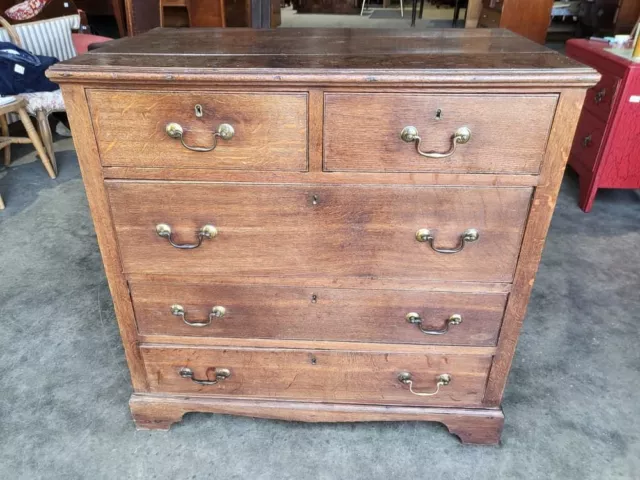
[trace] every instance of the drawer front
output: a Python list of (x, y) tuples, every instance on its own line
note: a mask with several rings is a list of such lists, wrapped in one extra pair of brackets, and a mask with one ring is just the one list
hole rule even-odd
[[(285, 350), (188, 347), (163, 347), (155, 345), (142, 345), (141, 350), (146, 369), (150, 390), (154, 392), (206, 395), (241, 398), (281, 399), (341, 403), (470, 406), (480, 406), (492, 357), (469, 355), (424, 355), (397, 353), (312, 350)], [(417, 392), (431, 393), (436, 390), (439, 375), (450, 374), (450, 384), (441, 386), (438, 394), (431, 396), (418, 396), (411, 393), (408, 386), (397, 378), (404, 372), (411, 374), (412, 388)], [(194, 381), (215, 381), (217, 377), (217, 384), (203, 385)]]
[[(424, 171), (466, 173), (511, 173), (534, 174), (538, 173), (545, 149), (557, 100), (556, 95), (434, 95), (412, 94), (326, 94), (325, 99), (324, 152), (324, 168), (329, 171), (416, 172)], [(415, 141), (407, 142), (400, 137), (404, 127), (415, 127), (420, 139), (420, 151), (427, 153), (448, 153), (452, 150), (454, 134), (465, 126), (471, 133), (468, 143), (456, 143), (455, 153), (445, 158), (430, 158), (418, 153)]]
[[(124, 269), (126, 273), (233, 275), (242, 276), (261, 275), (347, 277), (384, 277), (434, 280), (511, 282), (518, 254), (531, 194), (531, 188), (396, 187), (380, 186), (291, 186), (162, 182), (132, 182), (106, 181)], [(480, 232), (477, 241), (462, 243), (461, 236), (471, 228)], [(206, 225), (214, 225), (218, 234), (212, 239), (196, 233)], [(198, 238), (202, 239), (199, 248), (181, 249), (169, 243), (198, 245)], [(440, 249), (463, 249), (455, 254), (437, 253), (432, 247)], [(432, 239), (431, 244), (423, 230), (428, 229)], [(170, 239), (166, 230), (163, 224), (171, 227)], [(158, 236), (158, 227), (164, 236)]]
[(587, 91), (584, 105), (589, 111), (600, 119), (605, 122), (608, 120), (617, 89), (619, 79), (613, 76), (604, 73), (598, 84)]
[(507, 294), (483, 294), (415, 291), (312, 288), (273, 286), (172, 283), (158, 282), (140, 283), (132, 282), (130, 286), (139, 332), (144, 335), (190, 336), (224, 338), (254, 338), (288, 340), (309, 340), (486, 346), (495, 346)]
[(593, 170), (603, 140), (604, 132), (606, 125), (602, 120), (583, 109), (575, 135), (571, 153), (572, 161), (579, 163), (589, 170)]
[[(307, 94), (266, 94), (211, 92), (158, 92), (95, 90), (87, 92), (94, 123), (94, 128), (103, 166), (164, 167), (267, 171), (271, 170), (307, 171)], [(215, 144), (215, 149), (208, 151), (192, 151), (183, 145), (181, 139), (169, 136), (165, 127), (171, 123), (179, 125), (183, 131), (182, 139), (187, 146), (209, 148)], [(233, 138), (213, 137), (219, 127), (226, 124), (233, 128)]]
[(485, 7), (482, 11), (478, 21), (478, 26), (488, 28), (499, 28), (500, 26), (501, 13), (502, 12)]

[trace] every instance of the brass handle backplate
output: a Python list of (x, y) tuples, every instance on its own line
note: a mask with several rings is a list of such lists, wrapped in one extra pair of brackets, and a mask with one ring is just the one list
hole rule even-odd
[(173, 247), (180, 249), (193, 249), (199, 247), (204, 239), (211, 239), (217, 236), (218, 232), (215, 226), (207, 224), (202, 227), (197, 233), (197, 243), (191, 244), (178, 244), (173, 241), (172, 232), (170, 225), (163, 223), (156, 225), (156, 232), (159, 237), (166, 238)]
[(475, 229), (471, 228), (464, 231), (460, 238), (460, 242), (458, 246), (450, 249), (436, 247), (434, 244), (435, 238), (432, 232), (429, 229), (423, 228), (416, 231), (415, 237), (418, 242), (428, 242), (431, 248), (438, 253), (449, 254), (453, 254), (462, 251), (466, 244), (470, 242), (476, 242), (479, 238), (479, 232)]
[(415, 142), (416, 151), (422, 156), (430, 158), (446, 158), (451, 156), (455, 153), (457, 145), (467, 143), (471, 137), (471, 131), (466, 127), (461, 127), (451, 136), (451, 146), (449, 150), (443, 153), (437, 152), (424, 152), (419, 148), (422, 140), (416, 127), (412, 126), (403, 127), (400, 136), (402, 140), (408, 143)]
[(178, 304), (171, 305), (171, 313), (175, 316), (181, 317), (184, 323), (190, 326), (195, 327), (205, 327), (211, 324), (214, 318), (221, 318), (225, 316), (226, 310), (223, 306), (214, 306), (209, 314), (207, 321), (203, 322), (199, 322), (189, 321), (187, 318), (187, 314), (183, 306)]
[(225, 140), (231, 140), (235, 133), (234, 128), (229, 124), (224, 123), (218, 126), (215, 133), (213, 133), (213, 145), (209, 147), (192, 146), (185, 143), (184, 138), (184, 129), (180, 124), (173, 122), (166, 124), (165, 131), (168, 136), (175, 139), (179, 139), (184, 147), (192, 151), (201, 152), (208, 152), (213, 150), (217, 147), (218, 138)]
[(436, 378), (436, 390), (432, 392), (417, 392), (413, 390), (413, 385), (412, 374), (409, 372), (401, 372), (397, 377), (399, 382), (403, 384), (408, 385), (411, 393), (418, 396), (433, 396), (439, 393), (441, 387), (451, 384), (452, 379), (451, 375), (446, 373), (438, 375)]
[(602, 102), (603, 101), (605, 97), (607, 92), (606, 88), (603, 88), (597, 92), (594, 96), (594, 103), (598, 104)]
[(188, 367), (184, 367), (180, 369), (179, 373), (181, 377), (191, 379), (191, 381), (200, 385), (215, 385), (227, 379), (231, 376), (231, 371), (226, 368), (215, 368), (215, 380), (206, 380), (196, 379), (192, 370)]
[(419, 314), (415, 312), (411, 312), (406, 315), (406, 319), (409, 323), (417, 325), (421, 332), (427, 335), (441, 335), (446, 334), (449, 330), (450, 326), (454, 325), (458, 325), (462, 323), (462, 316), (458, 314), (454, 314), (450, 316), (446, 323), (444, 328), (440, 330), (432, 330), (426, 329), (422, 326), (423, 320)]

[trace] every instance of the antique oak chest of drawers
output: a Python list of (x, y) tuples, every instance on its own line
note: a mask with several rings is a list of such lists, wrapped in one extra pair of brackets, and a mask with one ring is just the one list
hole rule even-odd
[(120, 41), (51, 68), (48, 75), (62, 87), (134, 388), (129, 405), (139, 428), (166, 429), (188, 412), (199, 411), (317, 422), (417, 420), (442, 422), (466, 443), (498, 443), (503, 423), (501, 399), (586, 89), (598, 82), (597, 72), (504, 30), (270, 30), (158, 30)]

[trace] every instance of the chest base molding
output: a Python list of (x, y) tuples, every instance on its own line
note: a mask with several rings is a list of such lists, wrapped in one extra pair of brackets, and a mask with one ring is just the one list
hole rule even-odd
[(186, 413), (197, 412), (238, 415), (250, 417), (314, 423), (331, 422), (411, 421), (422, 421), (443, 423), (450, 433), (459, 437), (463, 444), (499, 444), (504, 421), (504, 416), (501, 408), (491, 409), (473, 409), (391, 406), (291, 402), (286, 401), (238, 400), (233, 399), (137, 394), (133, 394), (129, 402), (133, 418), (138, 430), (169, 430), (173, 423), (180, 422)]

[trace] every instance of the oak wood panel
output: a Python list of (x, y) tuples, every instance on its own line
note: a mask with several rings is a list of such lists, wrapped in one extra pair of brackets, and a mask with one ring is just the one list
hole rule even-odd
[[(90, 90), (88, 94), (101, 160), (104, 165), (149, 167), (206, 168), (226, 170), (272, 170), (307, 171), (307, 93), (277, 94), (210, 92), (203, 93), (171, 91), (140, 92), (134, 91)], [(208, 152), (193, 152), (184, 147), (179, 140), (168, 137), (164, 127), (171, 122), (177, 122), (185, 129), (184, 140), (189, 145), (207, 147), (213, 144), (213, 134), (221, 123), (229, 123), (236, 132), (231, 140), (219, 139), (215, 150)], [(202, 118), (195, 117), (195, 104), (202, 105)]]
[(443, 423), (451, 433), (459, 437), (463, 443), (478, 444), (498, 444), (504, 421), (504, 416), (501, 409), (461, 409), (453, 408), (326, 404), (280, 401), (232, 400), (222, 398), (145, 395), (131, 395), (130, 406), (138, 430), (168, 430), (172, 424), (181, 421), (184, 414), (190, 412), (203, 412), (239, 415), (302, 422), (352, 422), (375, 421), (430, 421)]
[[(315, 185), (293, 186), (108, 181), (107, 185), (125, 272), (165, 274), (177, 272), (199, 274), (271, 275), (294, 276), (317, 275), (328, 277), (345, 276), (400, 277), (417, 279), (501, 282), (510, 282), (518, 255), (531, 193), (529, 188), (386, 187), (378, 186), (351, 186), (347, 188)], [(197, 249), (181, 250), (171, 247), (167, 240), (156, 235), (155, 226), (160, 223), (170, 224), (178, 242), (193, 242), (197, 231), (205, 224), (214, 224), (220, 233)], [(419, 228), (433, 229), (436, 247), (449, 248), (458, 245), (460, 237), (467, 228), (475, 228), (481, 233), (478, 241), (468, 244), (461, 253), (449, 255), (434, 252), (428, 245), (417, 241), (415, 235)]]
[[(144, 359), (151, 391), (237, 398), (282, 399), (325, 402), (399, 405), (415, 405), (480, 406), (491, 358), (482, 356), (444, 356), (375, 352), (308, 350), (284, 350), (178, 347), (143, 344), (141, 350)], [(398, 374), (405, 371), (412, 373), (415, 391), (434, 391), (437, 375), (449, 373), (452, 378), (451, 384), (441, 387), (439, 394), (429, 397), (421, 397), (412, 394), (407, 386), (398, 380)], [(231, 372), (231, 376), (215, 385), (203, 386), (179, 375), (183, 367), (191, 368), (196, 379), (214, 379), (216, 368), (228, 368)]]
[[(324, 287), (352, 289), (379, 289), (416, 290), (431, 292), (489, 293), (509, 293), (511, 289), (511, 283), (486, 283), (456, 282), (444, 280), (417, 282), (413, 279), (401, 278), (345, 277), (333, 278), (329, 281), (325, 278), (315, 275), (290, 277), (253, 276), (250, 282), (255, 285), (268, 285), (302, 287)], [(248, 282), (246, 278), (233, 275), (203, 275), (191, 274), (186, 276), (175, 273), (163, 274), (161, 280), (173, 283), (181, 283), (186, 285), (207, 283), (209, 284), (244, 285)], [(128, 281), (143, 283), (157, 281), (158, 277), (153, 274), (144, 274), (134, 273), (126, 275)]]
[(110, 290), (113, 300), (120, 333), (134, 391), (146, 391), (146, 379), (138, 347), (133, 308), (130, 299), (127, 283), (122, 273), (119, 250), (115, 236), (113, 222), (100, 166), (100, 161), (89, 111), (83, 87), (78, 85), (65, 85), (61, 87), (66, 103), (66, 110), (74, 136), (74, 143), (84, 184), (86, 188), (87, 197)]
[(502, 187), (537, 186), (539, 175), (475, 174), (460, 174), (433, 172), (411, 173), (322, 172), (322, 143), (320, 139), (320, 148), (314, 147), (314, 153), (310, 152), (310, 169), (316, 171), (304, 172), (259, 172), (237, 171), (220, 171), (205, 169), (184, 168), (176, 169), (162, 167), (154, 168), (124, 167), (103, 167), (103, 175), (109, 179), (156, 180), (234, 182), (243, 182), (254, 183), (267, 182), (279, 184), (302, 183), (351, 185), (358, 184), (458, 186), (489, 186)]
[(535, 189), (530, 214), (531, 221), (527, 224), (523, 240), (522, 248), (513, 284), (513, 289), (509, 297), (501, 330), (498, 341), (498, 349), (491, 370), (483, 404), (496, 407), (500, 404), (513, 358), (518, 337), (526, 311), (551, 219), (556, 203), (570, 148), (571, 141), (575, 132), (579, 114), (584, 102), (584, 91), (567, 89), (562, 91), (557, 109), (541, 174), (541, 185)]
[[(158, 282), (140, 283), (132, 282), (130, 286), (139, 332), (144, 335), (191, 336), (226, 338), (251, 338), (396, 343), (490, 346), (495, 345), (506, 301), (506, 295), (447, 293), (413, 291), (312, 288), (249, 285), (191, 284)], [(443, 330), (452, 314), (462, 315), (462, 323), (450, 327), (445, 335), (428, 335), (421, 332), (417, 325), (410, 324), (405, 317), (410, 312), (418, 313), (424, 320), (422, 327), (429, 330)], [(206, 322), (213, 307), (222, 306), (227, 310), (223, 318), (214, 318), (207, 327), (188, 326), (181, 318), (171, 313), (172, 304), (182, 304), (189, 322)]]
[[(536, 96), (524, 95), (464, 95), (340, 94), (333, 93), (325, 95), (324, 167), (327, 171), (415, 172), (422, 171), (441, 171), (461, 173), (537, 173), (542, 159), (557, 100), (557, 95)], [(399, 136), (405, 126), (416, 126), (422, 139), (421, 150), (429, 152), (447, 152), (451, 147), (452, 136), (458, 128), (465, 126), (471, 130), (471, 138), (468, 143), (458, 145), (455, 153), (449, 158), (431, 159), (418, 154), (414, 143), (404, 142)]]

